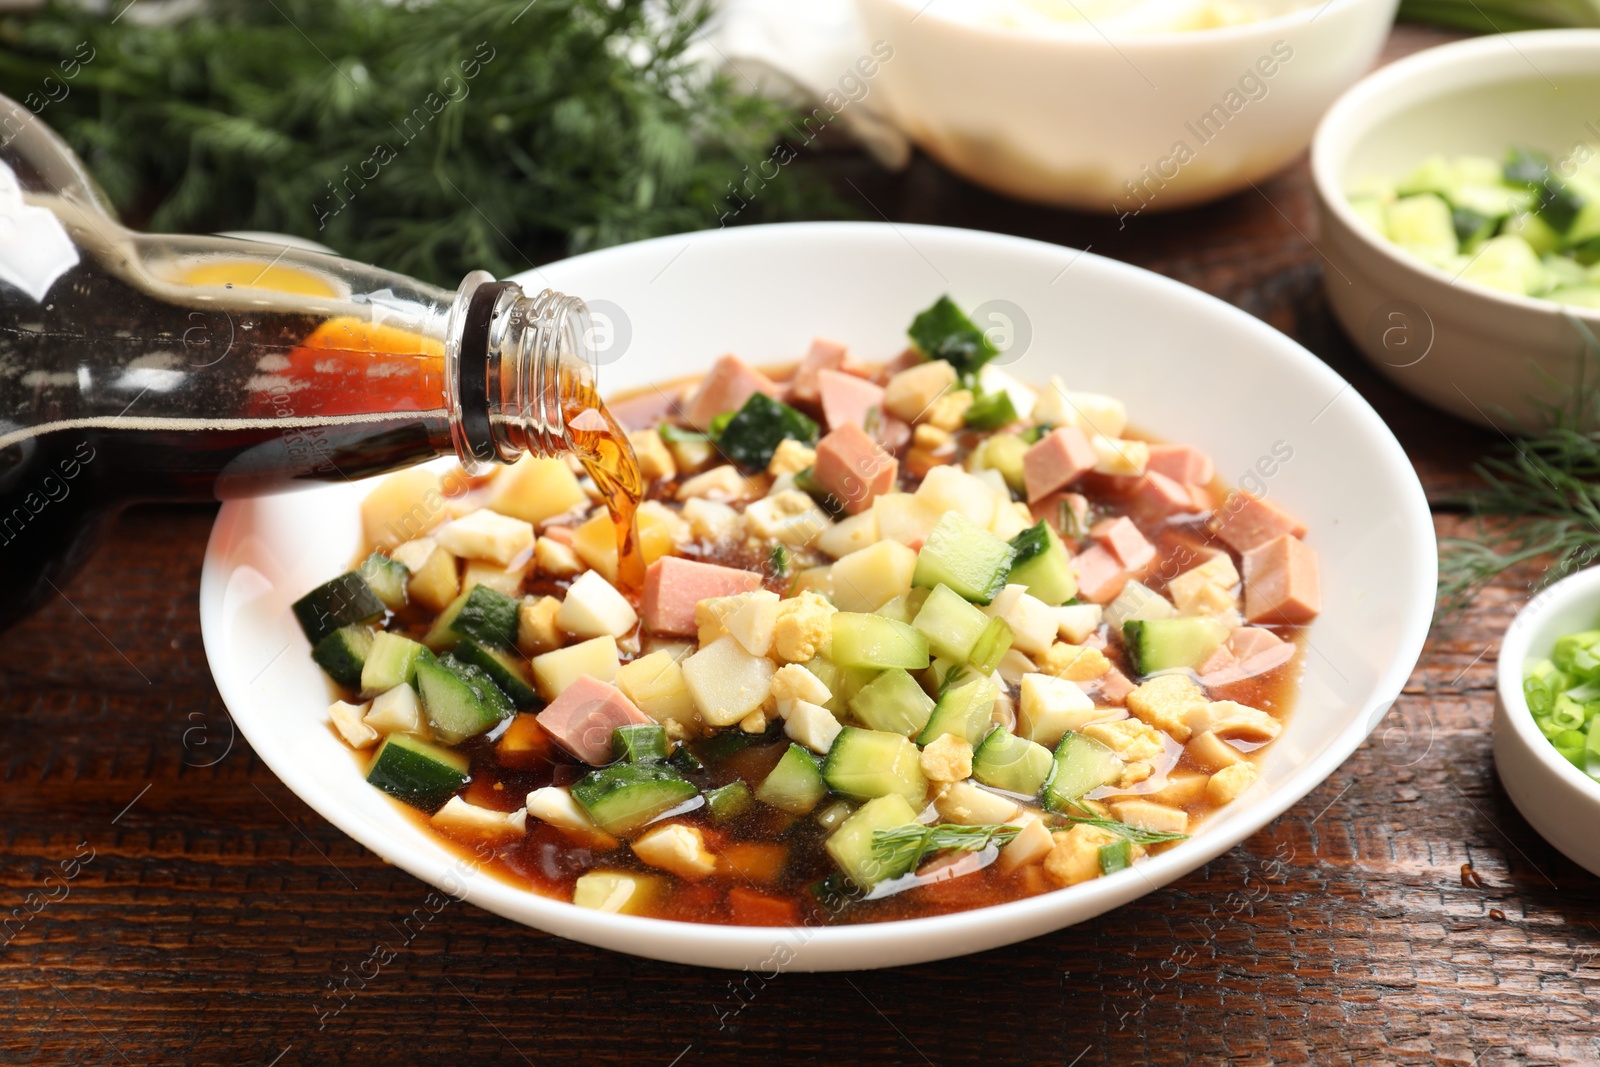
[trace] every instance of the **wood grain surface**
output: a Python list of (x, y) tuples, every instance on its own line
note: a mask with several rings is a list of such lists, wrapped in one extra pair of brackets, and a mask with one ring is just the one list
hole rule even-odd
[[(0, 744), (0, 916), (14, 916), (0, 931), (0, 1064), (681, 1064), (713, 1063), (948, 1064), (1440, 1064), (1493, 1066), (1600, 1063), (1600, 901), (1596, 880), (1546, 846), (1514, 811), (1495, 779), (1489, 744), (1496, 643), (1526, 589), (1496, 585), (1467, 612), (1439, 625), (1399, 704), (1369, 742), (1306, 800), (1244, 844), (1181, 881), (1093, 922), (982, 955), (889, 971), (761, 978), (644, 961), (558, 940), (457, 902), (438, 909), (428, 887), (359, 847), (287, 791), (233, 732), (208, 672), (196, 617), (199, 570), (213, 509), (153, 507), (128, 512), (110, 545), (40, 614), (0, 638), (0, 693), (7, 736)], [(1322, 295), (1311, 189), (1303, 161), (1255, 191), (1188, 213), (1115, 222), (1010, 203), (960, 182), (925, 160), (892, 177), (845, 152), (823, 162), (867, 216), (1000, 230), (1083, 247), (1165, 273), (1238, 305), (1299, 340), (1345, 375), (1397, 430), (1435, 502), (1440, 533), (1460, 527), (1448, 501), (1495, 438), (1419, 406), (1371, 374), (1333, 324)], [(1444, 39), (1433, 32), (1402, 27), (1388, 48), (1392, 56)], [(395, 950), (382, 966), (367, 961), (377, 941)]]

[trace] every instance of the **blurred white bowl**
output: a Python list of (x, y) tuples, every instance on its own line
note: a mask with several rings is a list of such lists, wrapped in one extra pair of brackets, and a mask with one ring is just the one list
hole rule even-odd
[(1575, 321), (1600, 334), (1600, 310), (1581, 309), (1504, 292), (1456, 277), (1399, 249), (1367, 226), (1349, 206), (1346, 191), (1365, 176), (1402, 176), (1431, 154), (1502, 156), (1512, 146), (1541, 149), (1562, 160), (1580, 142), (1600, 152), (1600, 30), (1556, 30), (1486, 36), (1429, 49), (1393, 63), (1360, 82), (1329, 110), (1312, 143), (1312, 169), (1321, 220), (1320, 250), (1327, 260), (1323, 283), (1335, 315), (1370, 362), (1402, 388), (1466, 420), (1506, 429), (1508, 418), (1529, 425), (1540, 415), (1536, 401), (1559, 399), (1555, 384), (1576, 382), (1585, 343)]
[(1600, 625), (1600, 568), (1590, 568), (1567, 578), (1536, 596), (1513, 620), (1503, 640), (1499, 654), (1493, 748), (1497, 771), (1508, 796), (1530, 825), (1554, 847), (1592, 873), (1600, 876), (1600, 784), (1564, 759), (1538, 729), (1527, 706), (1522, 689), (1523, 676), (1528, 662), (1550, 657), (1556, 638)]
[(1210, 452), (1222, 477), (1254, 484), (1307, 522), (1323, 575), (1324, 611), (1311, 627), (1299, 702), (1248, 797), (1205, 822), (1191, 839), (1126, 871), (1068, 889), (996, 906), (939, 917), (852, 926), (779, 929), (694, 924), (597, 912), (540, 896), (470, 868), (363, 778), (362, 767), (326, 725), (327, 686), (289, 609), (292, 600), (349, 566), (361, 539), (358, 505), (372, 483), (344, 483), (223, 506), (208, 547), (199, 599), (207, 656), (226, 705), (254, 750), (297, 795), (363, 845), (435, 886), (516, 921), (579, 941), (659, 959), (722, 967), (828, 970), (894, 966), (986, 950), (1088, 919), (1166, 884), (1235, 846), (1315, 788), (1363, 741), (1395, 700), (1418, 657), (1431, 619), (1437, 570), (1432, 520), (1416, 474), (1387, 426), (1346, 382), (1296, 343), (1235, 307), (1153, 273), (1072, 249), (993, 234), (930, 227), (818, 223), (714, 230), (606, 249), (540, 268), (518, 280), (581, 295), (606, 313), (614, 343), (601, 358), (602, 383), (612, 392), (703, 371), (719, 353), (736, 352), (757, 364), (789, 361), (817, 335), (841, 340), (864, 360), (901, 352), (911, 316), (946, 292), (988, 327), (1003, 319), (1012, 341), (1001, 358), (1010, 374), (1041, 383), (1057, 373), (1080, 388), (1122, 396), (1138, 426)]
[(1387, 36), (1398, 0), (1331, 0), (1276, 17), (1226, 28), (1179, 32), (1125, 34), (1093, 24), (1025, 31), (963, 19), (951, 0), (858, 0), (868, 41), (885, 41), (895, 52), (876, 74), (871, 91), (882, 93), (881, 108), (922, 148), (953, 171), (979, 184), (1015, 197), (1094, 212), (1164, 211), (1234, 193), (1279, 170), (1305, 148), (1320, 116), (1337, 95), (1368, 70)]

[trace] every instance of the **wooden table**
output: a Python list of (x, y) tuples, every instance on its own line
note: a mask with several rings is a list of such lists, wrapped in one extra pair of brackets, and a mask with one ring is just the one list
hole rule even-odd
[[(375, 941), (401, 943), (400, 924), (427, 900), (430, 888), (359, 847), (292, 796), (233, 733), (205, 664), (195, 604), (211, 508), (142, 508), (125, 516), (113, 541), (59, 599), (0, 641), (0, 686), (8, 729), (0, 788), (0, 913), (29, 916), (0, 928), (0, 1063), (619, 1063), (661, 1066), (716, 1062), (1164, 1064), (1571, 1064), (1600, 1062), (1600, 898), (1595, 880), (1542, 843), (1511, 807), (1493, 775), (1489, 736), (1497, 640), (1526, 590), (1498, 585), (1435, 633), (1398, 706), (1369, 742), (1301, 804), (1241, 846), (1176, 884), (1090, 923), (975, 957), (889, 971), (757, 978), (648, 962), (561, 941), (456, 902), (441, 910), (335, 1013), (329, 989), (360, 973)], [(1233, 302), (1296, 338), (1350, 379), (1397, 431), (1435, 501), (1440, 534), (1461, 528), (1445, 501), (1495, 439), (1420, 406), (1371, 374), (1336, 328), (1322, 296), (1311, 188), (1303, 163), (1254, 191), (1184, 215), (1134, 218), (1128, 225), (1006, 202), (961, 183), (923, 160), (902, 176), (882, 176), (853, 157), (829, 162), (891, 219), (998, 229), (1094, 250), (1159, 271)], [(1444, 38), (1403, 27), (1389, 47), (1397, 55)]]

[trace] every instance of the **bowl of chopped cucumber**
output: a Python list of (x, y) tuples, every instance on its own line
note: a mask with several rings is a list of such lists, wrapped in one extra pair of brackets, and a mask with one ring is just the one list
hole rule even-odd
[(1385, 423), (1331, 368), (1256, 318), (1173, 280), (1081, 251), (1000, 235), (922, 226), (821, 223), (733, 228), (643, 241), (544, 266), (523, 281), (585, 296), (631, 339), (599, 367), (608, 407), (627, 430), (648, 490), (637, 509), (643, 585), (627, 580), (606, 506), (563, 459), (527, 457), (488, 476), (467, 479), (453, 462), (224, 505), (208, 548), (199, 599), (208, 660), (240, 734), (290, 790), (361, 844), (443, 892), (549, 934), (656, 959), (728, 968), (831, 970), (895, 966), (977, 952), (1078, 924), (1158, 889), (1244, 841), (1324, 782), (1385, 716), (1415, 664), (1432, 618), (1436, 565), (1432, 519), (1414, 471)]
[(1600, 760), (1600, 568), (1590, 568), (1569, 577), (1541, 592), (1518, 614), (1506, 632), (1499, 658), (1493, 745), (1496, 767), (1507, 794), (1530, 825), (1562, 853), (1592, 873), (1600, 875)]
[(1427, 50), (1383, 68), (1354, 87), (1329, 110), (1312, 145), (1312, 169), (1319, 201), (1326, 296), (1346, 331), (1378, 370), (1415, 395), (1466, 420), (1506, 429), (1539, 424), (1565, 388), (1579, 383), (1600, 322), (1600, 52), (1600, 30), (1560, 30), (1483, 37)]

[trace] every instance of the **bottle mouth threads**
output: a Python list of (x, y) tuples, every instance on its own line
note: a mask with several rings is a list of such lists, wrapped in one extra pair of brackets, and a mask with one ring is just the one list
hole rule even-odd
[(567, 405), (595, 406), (597, 371), (588, 311), (582, 300), (547, 289), (530, 297), (516, 283), (496, 281), (485, 272), (473, 272), (463, 280), (451, 308), (446, 349), (446, 384), (452, 439), (461, 462), (470, 472), (480, 473), (494, 463), (511, 463), (524, 454), (551, 455), (576, 451), (565, 417)]

